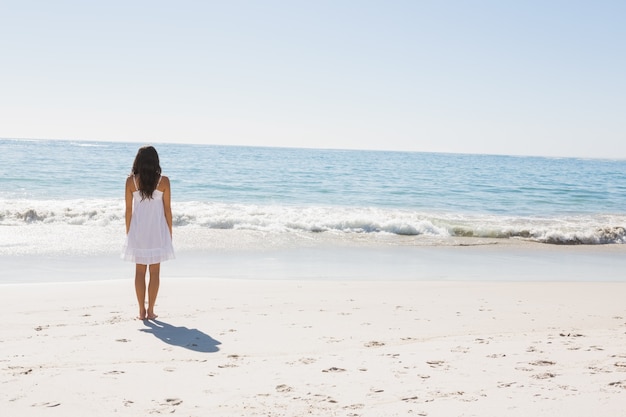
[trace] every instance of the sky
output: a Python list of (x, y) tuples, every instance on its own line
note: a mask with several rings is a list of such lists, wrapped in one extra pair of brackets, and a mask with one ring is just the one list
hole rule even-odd
[(64, 1), (0, 0), (0, 137), (116, 141), (154, 143), (184, 143), (555, 156), (626, 159), (626, 1), (528, 0), (520, 1), (288, 0), (168, 1), (150, 0)]

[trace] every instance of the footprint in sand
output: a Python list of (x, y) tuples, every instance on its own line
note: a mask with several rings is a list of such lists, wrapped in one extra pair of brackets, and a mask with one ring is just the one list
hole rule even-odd
[(227, 358), (231, 360), (231, 362), (223, 365), (218, 365), (218, 368), (234, 368), (239, 366), (235, 363), (233, 363), (237, 361), (242, 357), (239, 355), (235, 354), (232, 354), (227, 356)]
[(514, 382), (499, 382), (497, 386), (499, 388), (508, 388), (518, 383)]
[(332, 367), (324, 370), (322, 370), (322, 372), (329, 373), (345, 372), (347, 370), (345, 369), (336, 367)]
[(171, 414), (176, 412), (176, 406), (180, 405), (183, 401), (177, 398), (166, 398), (164, 403), (160, 403), (161, 409), (154, 409), (149, 411), (150, 414)]
[(531, 362), (528, 364), (535, 366), (548, 366), (555, 365), (556, 363), (552, 361), (544, 360), (539, 360), (537, 361)]
[(455, 353), (468, 353), (470, 349), (469, 347), (458, 346), (449, 350), (452, 352)]
[(324, 402), (337, 403), (338, 401), (329, 396), (322, 394), (313, 394), (309, 393), (308, 395), (309, 399), (313, 400), (317, 402)]
[(31, 368), (27, 368), (19, 366), (9, 366), (7, 369), (11, 370), (13, 372), (12, 376), (27, 375), (31, 373), (32, 373), (33, 369)]
[(112, 371), (106, 372), (105, 375), (116, 375), (123, 374), (126, 372), (124, 371), (114, 370)]
[(52, 408), (61, 405), (61, 403), (52, 402), (43, 402), (41, 403), (36, 403), (31, 406), (34, 407), (43, 407)]
[[(351, 404), (343, 407), (344, 409), (349, 410), (359, 410), (365, 408), (365, 404), (361, 403), (357, 403), (355, 404)], [(353, 414), (352, 415), (356, 416), (359, 414)]]
[(285, 384), (281, 384), (276, 386), (276, 391), (279, 392), (283, 393), (290, 392), (294, 389), (293, 388)]
[(413, 396), (411, 397), (406, 397), (401, 399), (402, 401), (407, 402), (411, 402), (417, 400), (418, 400), (418, 396)]
[(364, 346), (369, 348), (372, 347), (380, 347), (385, 345), (385, 343), (383, 342), (375, 341), (366, 342)]
[(432, 368), (438, 368), (443, 366), (444, 364), (445, 366), (445, 361), (439, 360), (434, 360), (430, 361), (425, 362)]
[(532, 375), (532, 378), (541, 380), (546, 379), (548, 379), (556, 377), (556, 374), (547, 372), (540, 374)]
[(590, 346), (587, 350), (586, 348), (586, 351), (601, 351), (605, 350), (601, 347), (593, 345), (594, 346)]
[(465, 395), (465, 392), (463, 391), (441, 392), (443, 391), (436, 391), (428, 393), (436, 398), (447, 398), (461, 396)]

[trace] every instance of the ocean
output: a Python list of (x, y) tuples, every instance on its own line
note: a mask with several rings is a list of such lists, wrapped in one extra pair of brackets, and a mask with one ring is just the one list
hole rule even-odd
[[(294, 236), (316, 239), (333, 234), (346, 241), (382, 236), (387, 243), (412, 237), (419, 245), (446, 245), (458, 238), (517, 240), (566, 245), (624, 244), (626, 240), (626, 160), (612, 160), (459, 154), (168, 144), (153, 144), (159, 152), (163, 174), (171, 177), (174, 236), (195, 236), (186, 240), (183, 250), (204, 249), (203, 230), (230, 230), (230, 240), (240, 232), (259, 233), (273, 241), (290, 241)], [(79, 141), (0, 139), (0, 255), (57, 254), (108, 254), (120, 251), (124, 233), (124, 184), (140, 144)]]

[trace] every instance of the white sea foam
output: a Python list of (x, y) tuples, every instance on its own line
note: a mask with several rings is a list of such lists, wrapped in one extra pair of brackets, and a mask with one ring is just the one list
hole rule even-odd
[[(437, 238), (436, 242), (456, 237), (514, 239), (521, 239), (552, 244), (591, 244), (626, 243), (626, 215), (591, 215), (550, 218), (539, 218), (449, 213), (429, 213), (397, 209), (312, 206), (303, 207), (291, 206), (191, 202), (179, 202), (174, 204), (173, 212), (175, 233), (220, 229), (263, 232), (271, 234), (276, 239), (295, 233), (315, 235), (326, 233), (341, 234), (346, 239), (366, 235), (415, 236), (429, 238)], [(54, 252), (87, 254), (117, 251), (123, 238), (124, 222), (124, 204), (120, 199), (37, 200), (10, 200), (0, 200), (0, 254), (45, 253)], [(187, 241), (187, 249), (202, 248), (204, 244), (199, 238), (195, 243)]]
[(82, 225), (103, 226), (122, 221), (124, 217), (123, 201), (118, 200), (94, 199), (64, 200), (35, 200), (13, 199), (2, 199), (0, 203), (0, 225), (7, 226), (20, 226), (37, 223), (48, 224)]

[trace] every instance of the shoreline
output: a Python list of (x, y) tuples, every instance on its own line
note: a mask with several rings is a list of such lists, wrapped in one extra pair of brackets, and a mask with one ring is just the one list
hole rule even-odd
[[(626, 281), (626, 276), (621, 271), (626, 270), (626, 245), (556, 246), (529, 242), (476, 239), (458, 239), (454, 245), (417, 245), (413, 239), (383, 241), (367, 239), (346, 241), (332, 237), (324, 240), (305, 240), (301, 236), (288, 242), (264, 240), (264, 234), (215, 233), (211, 249), (193, 250), (183, 241), (177, 250), (177, 259), (162, 263), (162, 275), (164, 279), (203, 277), (210, 279), (315, 280), (454, 281)], [(92, 255), (53, 254), (31, 255), (0, 255), (3, 267), (0, 271), (0, 285), (21, 283), (103, 281), (133, 278), (134, 264), (120, 260), (118, 252)]]

